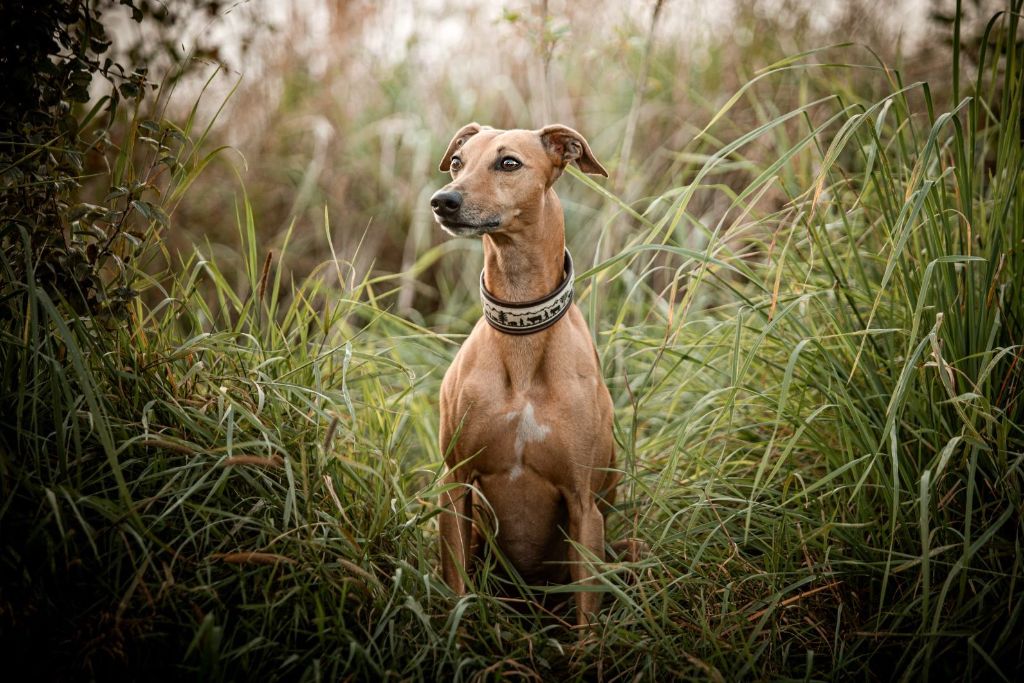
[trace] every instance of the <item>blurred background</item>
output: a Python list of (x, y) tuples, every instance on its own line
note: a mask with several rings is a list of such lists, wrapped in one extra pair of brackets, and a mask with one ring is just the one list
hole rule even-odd
[[(891, 90), (896, 69), (905, 82), (929, 78), (934, 90), (948, 80), (950, 6), (926, 0), (725, 0), (713, 3), (684, 0), (484, 2), (469, 0), (389, 1), (251, 0), (234, 4), (211, 3), (209, 12), (190, 12), (158, 38), (168, 49), (167, 74), (181, 55), (190, 55), (180, 79), (151, 70), (151, 78), (164, 81), (159, 106), (182, 118), (199, 99), (199, 119), (214, 119), (209, 144), (233, 147), (212, 166), (178, 211), (166, 241), (173, 250), (208, 241), (225, 269), (238, 254), (233, 207), (243, 181), (263, 245), (276, 250), (293, 224), (293, 237), (282, 266), (301, 277), (332, 256), (325, 229), (338, 259), (354, 264), (358, 279), (368, 271), (406, 272), (434, 245), (443, 248), (401, 284), (396, 312), (421, 322), (438, 309), (441, 298), (473, 291), (479, 242), (447, 239), (432, 223), (427, 198), (445, 181), (436, 164), (453, 131), (471, 119), (499, 128), (565, 123), (582, 131), (612, 176), (602, 185), (644, 212), (646, 199), (688, 182), (706, 153), (750, 130), (757, 121), (821, 98), (853, 92), (864, 98)], [(562, 179), (559, 190), (566, 204), (569, 242), (585, 265), (620, 248), (637, 225), (575, 180)], [(711, 182), (740, 189), (778, 153), (770, 135), (747, 146), (742, 160), (719, 168)], [(755, 83), (714, 126), (704, 130), (720, 107), (763, 69), (787, 57), (829, 45), (807, 61), (842, 66), (805, 69)], [(730, 202), (726, 192), (695, 195), (690, 214), (706, 226), (719, 221)], [(136, 32), (135, 44), (154, 44), (153, 28), (111, 15), (116, 30)], [(780, 207), (786, 196), (761, 196), (759, 203), (767, 212)], [(687, 218), (675, 240), (701, 240)], [(967, 19), (990, 16), (984, 8), (968, 2)], [(455, 250), (468, 258), (438, 258)]]

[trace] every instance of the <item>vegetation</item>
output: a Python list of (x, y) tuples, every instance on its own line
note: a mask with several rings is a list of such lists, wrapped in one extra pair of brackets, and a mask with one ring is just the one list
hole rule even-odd
[[(472, 242), (433, 242), (418, 231), (413, 205), (426, 176), (395, 190), (408, 205), (407, 242), (320, 207), (318, 231), (306, 212), (316, 195), (300, 177), (286, 229), (262, 228), (266, 195), (234, 188), (231, 252), (220, 234), (186, 247), (181, 240), (220, 194), (197, 194), (229, 168), (198, 103), (177, 119), (164, 100), (129, 112), (81, 113), (75, 136), (27, 142), (34, 156), (66, 145), (82, 150), (93, 170), (57, 209), (64, 236), (77, 234), (84, 216), (109, 230), (129, 207), (140, 222), (140, 234), (92, 247), (98, 285), (54, 287), (43, 271), (61, 259), (31, 245), (40, 226), (4, 209), (0, 258), (0, 367), (4, 416), (0, 430), (0, 640), (8, 660), (42, 678), (499, 679), (971, 679), (1014, 680), (1024, 676), (1023, 365), (1024, 199), (1020, 0), (1012, 0), (967, 42), (958, 13), (944, 82), (909, 82), (883, 58), (857, 64), (865, 50), (844, 46), (775, 56), (722, 100), (706, 104), (699, 128), (668, 134), (644, 125), (675, 106), (667, 69), (679, 56), (652, 44), (659, 3), (628, 67), (651, 78), (621, 95), (637, 141), (631, 152), (591, 138), (616, 170), (608, 186), (575, 172), (561, 182), (580, 275), (578, 301), (591, 325), (616, 406), (616, 435), (624, 481), (607, 536), (642, 540), (650, 551), (635, 563), (613, 558), (602, 569), (603, 610), (592, 633), (576, 633), (568, 608), (543, 609), (526, 586), (498, 598), (489, 564), (469, 596), (454, 597), (437, 577), (436, 523), (442, 466), (436, 435), (436, 394), (441, 375), (478, 312), (463, 252), (476, 256)], [(5, 208), (33, 184), (4, 163)], [(546, 15), (534, 31), (543, 55), (561, 35)], [(432, 163), (450, 129), (416, 147)], [(124, 288), (115, 311), (98, 303), (113, 281)], [(114, 209), (73, 209), (92, 190)], [(369, 147), (356, 169), (382, 157)], [(390, 188), (396, 175), (367, 176)], [(100, 131), (105, 145), (83, 149)]]

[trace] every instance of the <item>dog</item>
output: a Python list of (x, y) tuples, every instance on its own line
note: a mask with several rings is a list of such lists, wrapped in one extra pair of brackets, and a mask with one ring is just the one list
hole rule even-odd
[[(583, 135), (564, 125), (551, 125), (538, 130), (498, 130), (471, 122), (454, 135), (441, 161), (439, 170), (450, 173), (451, 181), (429, 199), (436, 222), (453, 237), (482, 237), (484, 258), (480, 289), (484, 312), (447, 371), (441, 386), (439, 442), (447, 467), (440, 519), (440, 554), (443, 579), (456, 594), (464, 593), (478, 508), (491, 510), (497, 546), (522, 578), (530, 584), (573, 582), (584, 587), (595, 585), (594, 566), (578, 549), (604, 561), (605, 515), (613, 501), (619, 474), (614, 471), (613, 406), (587, 324), (573, 301), (573, 265), (565, 246), (563, 209), (552, 187), (569, 163), (576, 163), (583, 172), (608, 177)], [(601, 593), (586, 589), (576, 593), (577, 625), (591, 624), (600, 606)], [(486, 501), (473, 502), (478, 492)]]

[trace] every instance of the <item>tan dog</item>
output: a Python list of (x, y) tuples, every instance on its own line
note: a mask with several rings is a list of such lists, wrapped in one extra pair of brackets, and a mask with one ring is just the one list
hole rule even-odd
[[(485, 497), (480, 507), (493, 511), (498, 547), (528, 583), (573, 581), (583, 585), (596, 584), (592, 570), (566, 537), (602, 561), (604, 557), (604, 512), (613, 501), (615, 483), (612, 404), (586, 323), (572, 300), (571, 261), (564, 246), (564, 221), (561, 203), (551, 187), (568, 163), (575, 162), (584, 172), (608, 176), (580, 133), (557, 124), (538, 130), (497, 130), (471, 123), (454, 135), (439, 168), (451, 172), (452, 181), (430, 198), (436, 221), (452, 236), (483, 236), (484, 260), (481, 288), (485, 311), (445, 375), (440, 395), (440, 445), (448, 467), (446, 482), (453, 487), (441, 497), (441, 561), (444, 581), (457, 593), (463, 594), (471, 544), (474, 489)], [(578, 624), (585, 625), (598, 610), (601, 595), (591, 590), (576, 593)]]

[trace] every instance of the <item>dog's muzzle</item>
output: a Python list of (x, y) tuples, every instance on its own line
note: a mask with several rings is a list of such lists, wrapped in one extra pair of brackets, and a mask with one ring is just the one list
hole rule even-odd
[(446, 232), (454, 236), (464, 237), (481, 235), (495, 230), (500, 224), (499, 219), (479, 220), (463, 211), (464, 196), (459, 191), (442, 189), (431, 197), (430, 204), (436, 220)]
[(455, 217), (461, 209), (463, 204), (463, 196), (460, 192), (452, 190), (440, 190), (431, 197), (430, 204), (435, 214), (442, 219), (450, 219)]

